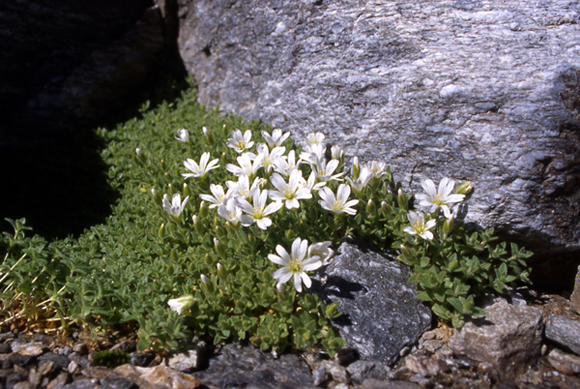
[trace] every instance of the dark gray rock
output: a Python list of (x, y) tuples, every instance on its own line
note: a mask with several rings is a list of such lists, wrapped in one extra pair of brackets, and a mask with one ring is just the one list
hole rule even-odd
[(358, 388), (363, 389), (420, 389), (421, 386), (410, 382), (402, 381), (383, 381), (375, 379), (368, 379)]
[(92, 389), (100, 387), (101, 386), (89, 379), (80, 379), (66, 385), (61, 389)]
[[(0, 125), (0, 141), (33, 141), (26, 138), (29, 130), (37, 138), (51, 138), (46, 129), (62, 127), (69, 129), (92, 120), (98, 115), (106, 115), (133, 92), (151, 67), (153, 58), (159, 55), (163, 47), (164, 38), (163, 23), (158, 9), (151, 9), (153, 0), (140, 0), (129, 2), (106, 0), (99, 2), (83, 0), (65, 0), (57, 2), (24, 0), (3, 4), (0, 20), (0, 66), (3, 70), (0, 76), (0, 104), (4, 119)], [(19, 128), (20, 132), (15, 132), (14, 128)]]
[(39, 364), (52, 362), (53, 364), (57, 366), (61, 369), (65, 369), (67, 368), (70, 361), (68, 357), (64, 355), (56, 354), (51, 352), (47, 352), (40, 356), (38, 359)]
[(155, 354), (151, 353), (146, 353), (132, 352), (130, 355), (130, 362), (131, 364), (136, 366), (145, 367), (149, 366), (154, 359), (155, 358)]
[(448, 345), (456, 355), (463, 355), (479, 362), (491, 364), (501, 374), (502, 379), (511, 380), (521, 373), (540, 356), (540, 351), (543, 327), (542, 314), (539, 309), (532, 307), (511, 305), (503, 300), (487, 308), (485, 317), (467, 323), (461, 330), (451, 337)]
[(270, 354), (265, 353), (251, 346), (243, 347), (237, 344), (231, 344), (223, 347), (218, 355), (211, 358), (209, 367), (203, 371), (192, 373), (192, 375), (208, 388), (220, 388), (243, 387), (247, 389), (274, 389), (315, 388), (309, 367), (297, 355), (285, 354), (276, 359)]
[(350, 364), (347, 368), (347, 370), (353, 383), (360, 384), (368, 380), (375, 380), (380, 382), (388, 380), (392, 375), (392, 370), (388, 365), (375, 361), (364, 361), (360, 360)]
[(372, 252), (363, 252), (359, 247), (349, 243), (343, 243), (331, 264), (312, 278), (319, 281), (313, 285), (312, 291), (321, 295), (330, 302), (336, 302), (339, 310), (344, 315), (335, 320), (341, 337), (347, 341), (347, 346), (356, 350), (362, 359), (380, 361), (391, 365), (398, 359), (400, 351), (407, 346), (412, 346), (431, 325), (431, 310), (416, 298), (416, 290), (414, 285), (408, 282), (411, 271), (407, 266), (393, 258), (388, 258)]
[(135, 383), (128, 379), (120, 377), (121, 378), (103, 378), (100, 382), (103, 389), (136, 389), (139, 387)]
[(475, 187), (466, 221), (496, 228), (539, 253), (580, 250), (580, 203), (578, 199), (580, 140), (580, 53), (580, 4), (573, 0), (494, 0), (483, 2), (450, 1), (446, 2), (396, 0), (387, 2), (348, 1), (208, 1), (179, 0), (180, 25), (179, 48), (188, 71), (196, 77), (201, 104), (271, 123), (290, 132), (301, 141), (310, 132), (323, 131), (331, 142), (343, 146), (348, 156), (360, 155), (361, 160), (380, 159), (392, 166), (396, 179), (417, 192), (422, 178), (471, 180)]
[(551, 314), (546, 321), (545, 336), (549, 339), (565, 349), (570, 350), (580, 356), (580, 321), (566, 318), (555, 314)]
[(111, 111), (113, 102), (120, 103), (131, 95), (133, 89), (141, 85), (152, 69), (164, 48), (163, 21), (160, 11), (156, 6), (145, 11), (143, 17), (128, 31), (119, 39), (102, 49), (94, 51), (86, 62), (75, 68), (63, 85), (58, 101), (59, 108), (71, 113), (77, 122), (92, 123), (96, 122), (100, 116), (107, 114)]
[(579, 266), (576, 274), (573, 292), (572, 293), (570, 297), (570, 308), (577, 313), (580, 314), (580, 266)]

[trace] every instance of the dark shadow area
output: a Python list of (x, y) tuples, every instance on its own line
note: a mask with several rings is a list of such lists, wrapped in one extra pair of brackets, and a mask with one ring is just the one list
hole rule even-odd
[[(114, 128), (117, 124), (139, 115), (139, 108), (149, 99), (151, 109), (163, 101), (174, 101), (188, 86), (185, 68), (178, 52), (176, 43), (165, 44), (164, 48), (147, 67), (147, 71), (137, 85), (133, 84), (106, 106), (106, 113), (97, 115), (89, 120), (80, 120), (71, 112), (69, 117), (65, 108), (48, 113), (41, 110), (36, 111), (30, 107), (30, 100), (13, 101), (13, 111), (0, 126), (0, 175), (3, 184), (2, 199), (0, 206), (1, 231), (11, 231), (11, 226), (3, 220), (7, 218), (16, 219), (25, 218), (28, 226), (33, 228), (32, 232), (43, 236), (49, 240), (71, 236), (77, 236), (92, 225), (103, 223), (111, 213), (112, 208), (119, 196), (108, 183), (108, 168), (99, 154), (106, 145), (96, 135), (94, 130), (99, 127)], [(130, 40), (119, 31), (112, 39), (122, 43)], [(95, 50), (107, 53), (107, 42), (98, 42)], [(95, 88), (97, 92), (108, 87), (106, 79)], [(134, 25), (140, 14), (136, 13), (125, 25)], [(61, 52), (70, 49), (65, 42), (58, 48)], [(80, 58), (77, 66), (86, 66), (86, 58)], [(23, 63), (20, 67), (33, 68), (30, 63)], [(33, 80), (39, 74), (31, 74), (29, 80)], [(24, 86), (29, 90), (33, 89), (30, 83)], [(22, 60), (33, 62), (34, 58)], [(39, 90), (43, 87), (39, 81)]]

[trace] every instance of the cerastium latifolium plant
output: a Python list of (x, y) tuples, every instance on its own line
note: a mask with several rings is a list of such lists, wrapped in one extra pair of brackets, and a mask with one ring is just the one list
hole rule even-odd
[[(429, 179), (422, 184), (427, 194), (406, 195), (385, 164), (377, 161), (360, 164), (356, 157), (347, 169), (339, 146), (327, 147), (322, 133), (310, 134), (303, 149), (295, 145), (286, 133), (255, 121), (245, 122), (234, 116), (222, 116), (195, 103), (196, 93), (190, 89), (176, 104), (165, 104), (111, 130), (100, 129), (96, 132), (109, 144), (101, 155), (109, 167), (110, 185), (121, 194), (106, 224), (94, 226), (76, 239), (68, 239), (47, 243), (40, 237), (24, 238), (22, 221), (14, 222), (15, 235), (5, 233), (2, 242), (6, 254), (0, 272), (4, 323), (25, 319), (50, 321), (64, 327), (74, 322), (99, 334), (124, 323), (138, 329), (139, 349), (175, 349), (192, 334), (218, 342), (246, 340), (263, 349), (324, 347), (331, 356), (344, 345), (332, 325), (332, 319), (340, 315), (335, 304), (326, 304), (319, 296), (308, 292), (312, 282), (307, 274), (328, 265), (340, 241), (347, 236), (358, 236), (380, 251), (397, 249), (400, 260), (412, 267), (411, 281), (417, 284), (418, 298), (430, 302), (435, 314), (459, 328), (469, 316), (484, 314), (474, 303), (474, 297), (487, 293), (505, 293), (505, 285), (529, 280), (524, 260), (530, 254), (514, 245), (496, 242), (492, 231), (468, 230), (454, 215), (471, 188), (466, 182), (452, 194), (455, 182), (445, 178), (437, 189)], [(415, 202), (427, 212), (409, 206)]]

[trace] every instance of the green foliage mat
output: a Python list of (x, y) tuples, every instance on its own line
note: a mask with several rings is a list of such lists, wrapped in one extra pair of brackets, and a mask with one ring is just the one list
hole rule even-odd
[[(215, 342), (246, 340), (264, 349), (322, 347), (332, 356), (345, 342), (336, 336), (331, 320), (339, 315), (335, 305), (326, 305), (318, 296), (296, 291), (292, 284), (277, 285), (273, 275), (280, 267), (267, 259), (280, 245), (287, 250), (297, 238), (308, 239), (310, 243), (327, 241), (335, 247), (347, 235), (360, 236), (379, 250), (400, 249), (400, 259), (415, 269), (411, 281), (417, 283), (420, 298), (430, 303), (437, 315), (459, 327), (472, 315), (483, 313), (474, 304), (474, 296), (492, 292), (505, 293), (505, 285), (528, 280), (523, 259), (530, 254), (516, 247), (493, 243), (492, 231), (470, 231), (443, 218), (440, 209), (420, 217), (423, 225), (408, 227), (413, 200), (393, 180), (389, 168), (353, 166), (349, 178), (359, 204), (353, 205), (356, 216), (321, 209), (318, 195), (301, 201), (301, 207), (271, 214), (272, 226), (265, 231), (253, 225), (248, 228), (225, 221), (198, 196), (210, 193), (210, 183), (221, 184), (233, 177), (224, 167), (235, 162), (237, 154), (225, 142), (235, 129), (252, 131), (252, 139), (261, 139), (261, 130), (272, 131), (268, 125), (231, 116), (221, 116), (217, 110), (209, 111), (197, 104), (195, 90), (186, 90), (179, 101), (148, 111), (144, 106), (142, 118), (131, 120), (111, 130), (99, 129), (97, 134), (107, 146), (101, 153), (112, 189), (121, 194), (106, 223), (91, 227), (76, 239), (68, 238), (48, 243), (40, 237), (25, 238), (23, 221), (12, 221), (15, 233), (5, 233), (0, 243), (0, 252), (5, 253), (0, 269), (2, 325), (21, 319), (48, 321), (63, 327), (73, 324), (85, 327), (97, 334), (124, 323), (134, 323), (138, 329), (139, 349), (176, 349), (184, 339), (196, 335)], [(205, 150), (222, 166), (201, 177), (184, 179), (183, 161), (188, 158), (198, 161)], [(190, 196), (188, 204), (178, 217), (173, 217), (162, 208), (162, 194)], [(175, 140), (176, 130), (187, 128), (192, 135), (189, 144)], [(169, 299), (185, 298), (182, 313), (169, 309)], [(339, 187), (338, 181), (329, 180), (326, 185), (335, 193)], [(346, 174), (343, 154), (336, 173)], [(300, 166), (305, 178), (313, 167)], [(291, 139), (284, 143), (288, 149), (295, 148)]]

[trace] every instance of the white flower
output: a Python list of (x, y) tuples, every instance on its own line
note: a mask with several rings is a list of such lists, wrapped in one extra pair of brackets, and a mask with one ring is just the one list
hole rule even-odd
[(271, 183), (277, 190), (268, 191), (270, 198), (274, 201), (284, 201), (287, 209), (297, 208), (301, 207), (298, 200), (308, 199), (313, 198), (310, 189), (306, 186), (306, 182), (302, 176), (302, 172), (299, 170), (293, 170), (289, 177), (289, 181), (287, 184), (283, 178), (279, 173), (274, 173), (270, 179)]
[(317, 160), (325, 160), (325, 155), (326, 149), (324, 145), (319, 143), (314, 144), (305, 146), (304, 150), (300, 154), (300, 159), (306, 162), (311, 165), (315, 165)]
[(338, 145), (335, 145), (331, 147), (331, 158), (334, 159), (339, 159), (343, 157), (344, 153), (343, 149)]
[(417, 234), (422, 238), (426, 240), (433, 240), (433, 235), (431, 231), (428, 231), (436, 225), (436, 219), (431, 219), (425, 223), (424, 216), (422, 212), (421, 213), (412, 211), (409, 211), (408, 215), (408, 219), (411, 224), (411, 226), (404, 227), (403, 230), (405, 232), (412, 235)]
[(365, 166), (359, 171), (359, 177), (354, 180), (347, 176), (346, 179), (350, 184), (352, 188), (356, 193), (360, 193), (368, 184), (373, 175), (370, 169)]
[(238, 198), (238, 202), (244, 213), (240, 219), (243, 226), (247, 227), (255, 223), (260, 229), (265, 230), (272, 225), (272, 221), (267, 216), (279, 210), (283, 205), (283, 203), (279, 201), (271, 203), (266, 207), (266, 203), (268, 196), (268, 190), (263, 190), (262, 192), (258, 189), (253, 192), (253, 204), (251, 204), (246, 200), (242, 198)]
[(185, 310), (189, 308), (195, 301), (194, 297), (190, 295), (186, 295), (175, 299), (169, 299), (168, 304), (172, 310), (176, 311), (179, 315), (180, 314)]
[(428, 194), (420, 194), (416, 195), (417, 200), (420, 200), (419, 205), (421, 206), (430, 207), (430, 214), (440, 208), (442, 209), (446, 218), (452, 217), (449, 206), (454, 203), (460, 202), (466, 197), (462, 194), (451, 194), (455, 183), (451, 178), (443, 178), (440, 183), (438, 189), (435, 188), (435, 184), (429, 178), (421, 183), (423, 188)]
[(257, 145), (258, 154), (263, 156), (262, 162), (262, 166), (266, 169), (267, 172), (271, 171), (273, 166), (275, 165), (275, 161), (282, 157), (285, 151), (285, 147), (283, 146), (273, 148), (271, 152), (269, 150), (266, 144), (261, 143)]
[(340, 178), (344, 173), (344, 172), (332, 175), (337, 168), (340, 162), (336, 159), (332, 159), (327, 163), (324, 158), (316, 158), (316, 163), (312, 166), (316, 174), (318, 181), (326, 182), (332, 180), (341, 180)]
[(226, 181), (226, 185), (231, 191), (233, 197), (241, 197), (247, 199), (253, 197), (253, 193), (255, 189), (260, 188), (265, 180), (259, 177), (255, 178), (250, 188), (249, 177), (245, 175), (241, 175), (237, 182), (231, 181)]
[(331, 261), (332, 256), (334, 255), (334, 251), (330, 248), (331, 242), (326, 240), (325, 242), (321, 242), (312, 244), (308, 249), (308, 257), (318, 256), (322, 262), (323, 265), (328, 265)]
[(377, 161), (371, 161), (370, 163), (365, 166), (371, 171), (373, 179), (374, 178), (380, 178), (388, 174), (386, 170), (386, 163)]
[(274, 165), (274, 170), (279, 173), (285, 176), (289, 176), (293, 170), (297, 168), (299, 161), (297, 164), (294, 150), (290, 150), (287, 157), (282, 155), (273, 161)]
[(316, 174), (312, 170), (307, 181), (307, 186), (311, 191), (313, 190), (317, 191), (326, 186), (326, 182), (325, 181), (317, 182)]
[(209, 170), (215, 169), (219, 167), (217, 158), (209, 162), (210, 155), (209, 151), (202, 154), (199, 165), (192, 159), (188, 158), (184, 163), (185, 167), (193, 173), (185, 173), (181, 176), (188, 177), (204, 177)]
[(201, 199), (213, 203), (208, 207), (211, 209), (219, 206), (223, 202), (225, 198), (230, 196), (232, 194), (232, 190), (230, 188), (227, 193), (224, 193), (224, 188), (220, 185), (210, 184), (210, 189), (213, 195), (213, 196), (205, 194), (201, 194), (199, 195)]
[(282, 245), (276, 245), (276, 251), (278, 255), (272, 254), (267, 255), (269, 260), (283, 267), (274, 272), (273, 276), (281, 285), (291, 279), (290, 278), (294, 277), (294, 286), (297, 292), (302, 292), (302, 281), (308, 289), (312, 283), (306, 272), (315, 270), (321, 267), (322, 263), (317, 255), (307, 257), (308, 245), (308, 241), (297, 238), (292, 244), (291, 253), (290, 255)]
[(252, 135), (250, 130), (247, 130), (242, 136), (242, 132), (238, 129), (232, 132), (232, 138), (227, 138), (227, 146), (234, 149), (236, 152), (241, 153), (246, 149), (252, 147), (254, 143), (251, 139), (251, 135)]
[(325, 136), (324, 134), (320, 132), (315, 132), (317, 133), (311, 133), (307, 135), (307, 143), (310, 145), (323, 143)]
[(255, 158), (253, 162), (250, 153), (245, 153), (237, 157), (237, 160), (240, 166), (232, 164), (227, 164), (226, 169), (236, 176), (243, 176), (241, 175), (253, 176), (262, 165), (264, 157), (262, 154), (258, 154)]
[(242, 209), (238, 205), (238, 203), (235, 198), (230, 197), (225, 199), (218, 207), (218, 215), (232, 224), (237, 225), (240, 221), (242, 214)]
[(174, 138), (179, 141), (184, 143), (188, 143), (190, 141), (190, 137), (189, 133), (187, 129), (178, 129), (177, 132), (177, 137)]
[(179, 193), (175, 193), (172, 197), (172, 203), (169, 202), (169, 196), (166, 194), (164, 194), (162, 202), (164, 210), (177, 219), (179, 217), (188, 201), (189, 197), (188, 195), (184, 200), (182, 204), (181, 200), (181, 196)]
[(341, 184), (338, 189), (336, 197), (331, 189), (327, 187), (320, 189), (318, 193), (320, 197), (319, 204), (325, 209), (335, 213), (346, 213), (350, 215), (356, 215), (356, 210), (350, 207), (358, 204), (359, 200), (356, 199), (347, 201), (351, 191), (351, 187), (345, 184)]
[(272, 147), (281, 146), (284, 141), (288, 138), (290, 134), (287, 132), (283, 134), (281, 129), (275, 129), (272, 131), (272, 135), (263, 130), (261, 131), (262, 135), (270, 147)]

